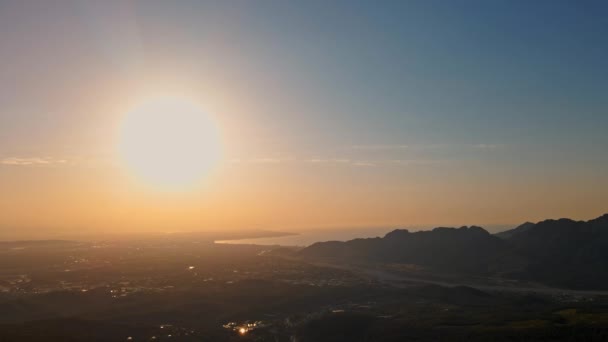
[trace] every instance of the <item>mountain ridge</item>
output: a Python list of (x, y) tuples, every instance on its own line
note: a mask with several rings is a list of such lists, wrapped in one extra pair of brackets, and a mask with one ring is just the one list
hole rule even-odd
[(511, 230), (496, 234), (491, 234), (481, 227), (475, 226), (454, 228), (438, 227), (428, 231), (411, 232), (406, 229), (396, 229), (379, 238), (357, 239), (344, 242), (334, 241), (316, 243), (300, 251), (299, 255), (305, 258), (330, 259), (340, 262), (360, 262), (417, 264), (434, 270), (483, 275), (500, 275), (515, 279), (538, 281), (548, 284), (583, 289), (608, 289), (608, 213), (594, 219), (586, 221), (576, 221), (564, 218), (544, 220), (537, 223), (527, 222)]

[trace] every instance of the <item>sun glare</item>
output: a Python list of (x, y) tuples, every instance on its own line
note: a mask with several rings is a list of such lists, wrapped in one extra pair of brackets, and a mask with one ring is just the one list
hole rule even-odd
[(202, 179), (210, 170), (219, 158), (219, 139), (216, 127), (210, 116), (203, 111), (194, 104), (180, 99), (164, 98), (144, 103), (128, 113), (123, 121), (120, 133), (119, 150), (121, 156), (128, 166), (138, 177), (156, 186), (171, 187), (181, 187), (191, 185)]

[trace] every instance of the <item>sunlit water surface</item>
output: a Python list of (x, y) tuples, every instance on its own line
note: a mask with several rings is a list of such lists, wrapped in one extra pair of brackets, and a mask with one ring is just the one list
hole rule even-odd
[[(308, 246), (316, 242), (331, 241), (346, 241), (358, 238), (367, 238), (382, 237), (389, 232), (396, 228), (387, 228), (375, 227), (373, 228), (352, 228), (330, 229), (315, 229), (305, 230), (289, 235), (270, 237), (253, 238), (229, 240), (223, 240), (215, 241), (216, 243), (237, 244), (272, 245), (291, 246)], [(493, 226), (483, 227), (491, 233), (493, 233), (512, 228), (512, 226), (507, 225)], [(422, 230), (432, 229), (432, 227), (421, 227), (417, 228), (407, 228), (412, 232)]]

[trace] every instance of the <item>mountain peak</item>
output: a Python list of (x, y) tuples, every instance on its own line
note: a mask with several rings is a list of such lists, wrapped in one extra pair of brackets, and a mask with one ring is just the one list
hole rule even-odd
[(430, 232), (437, 233), (443, 233), (466, 234), (476, 234), (491, 235), (484, 228), (477, 226), (462, 226), (458, 228), (442, 227), (438, 227), (431, 230)]
[(396, 229), (388, 233), (384, 236), (385, 240), (387, 237), (388, 239), (392, 238), (405, 236), (410, 234), (409, 230), (407, 229)]
[(342, 242), (317, 243), (298, 252), (304, 257), (343, 261), (387, 264), (398, 263), (419, 265), (429, 269), (487, 275), (511, 275), (518, 278), (545, 282), (549, 284), (577, 288), (608, 288), (608, 214), (589, 221), (576, 221), (568, 219), (558, 219), (546, 220), (536, 223), (526, 222), (513, 229), (494, 235), (489, 234), (485, 229), (477, 226), (464, 226), (456, 228), (438, 227), (431, 230), (411, 232), (404, 229), (398, 229), (386, 234), (385, 238), (359, 239)]
[(606, 213), (592, 220), (590, 220), (590, 222), (601, 223), (608, 223), (608, 213)]
[(514, 236), (515, 235), (525, 232), (533, 228), (536, 225), (533, 223), (528, 221), (512, 229), (501, 232), (495, 234), (496, 236), (504, 239), (508, 239)]

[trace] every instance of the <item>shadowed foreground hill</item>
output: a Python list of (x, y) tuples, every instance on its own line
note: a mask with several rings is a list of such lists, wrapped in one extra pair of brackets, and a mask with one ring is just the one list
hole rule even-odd
[(512, 278), (539, 281), (552, 285), (582, 289), (608, 289), (608, 213), (596, 219), (588, 221), (575, 221), (568, 219), (548, 220), (537, 223), (526, 223), (514, 229), (495, 235), (491, 235), (481, 227), (439, 228), (428, 231), (411, 233), (406, 230), (395, 230), (382, 238), (358, 239), (345, 242), (324, 242), (313, 244), (299, 253), (306, 258), (318, 258), (352, 262), (409, 263), (421, 265), (440, 271), (445, 270), (468, 273), (502, 275)]

